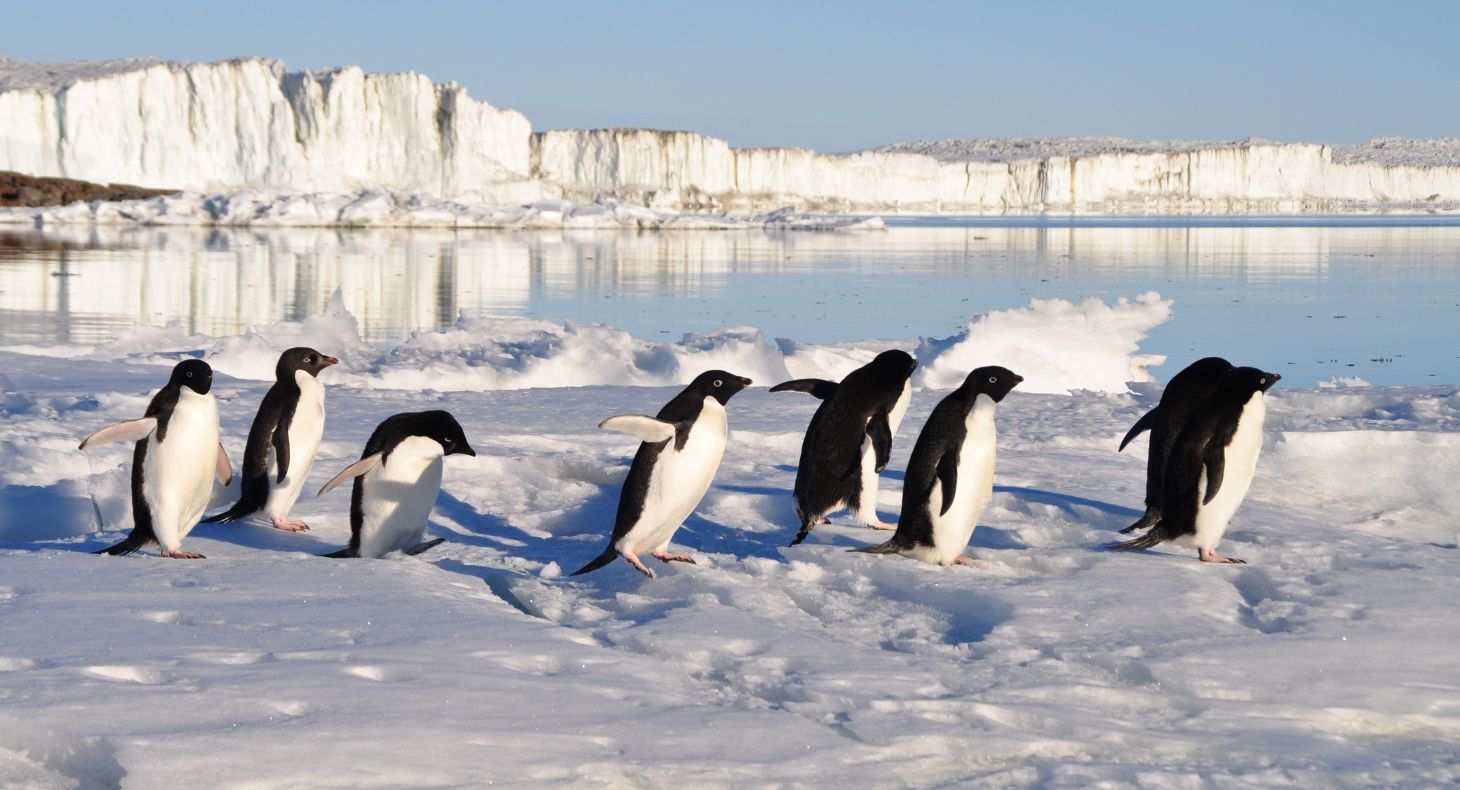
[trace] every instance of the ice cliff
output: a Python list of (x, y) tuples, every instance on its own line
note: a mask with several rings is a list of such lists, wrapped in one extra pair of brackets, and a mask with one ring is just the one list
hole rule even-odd
[(215, 192), (242, 190), (343, 193), (367, 189), (413, 193), (435, 199), (501, 205), (557, 198), (588, 203), (602, 195), (666, 211), (759, 211), (785, 206), (814, 211), (974, 213), (1026, 212), (1171, 213), (1307, 212), (1460, 207), (1460, 140), (1382, 140), (1346, 147), (1251, 140), (1221, 143), (1151, 142), (1110, 139), (925, 141), (848, 154), (821, 154), (805, 149), (734, 149), (725, 141), (693, 133), (627, 129), (532, 131), (527, 117), (472, 98), (456, 83), (435, 84), (420, 74), (366, 74), (356, 67), (291, 73), (275, 60), (243, 59), (210, 64), (138, 60), (46, 66), (0, 59), (0, 171)]

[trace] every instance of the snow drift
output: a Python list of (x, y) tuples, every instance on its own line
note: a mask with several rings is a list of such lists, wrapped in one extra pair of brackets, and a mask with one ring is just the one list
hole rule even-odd
[(848, 154), (823, 154), (800, 148), (733, 149), (726, 141), (698, 134), (637, 129), (555, 130), (534, 134), (525, 116), (473, 98), (455, 83), (435, 84), (421, 74), (367, 74), (356, 67), (290, 73), (278, 60), (240, 59), (208, 64), (137, 60), (46, 65), (0, 59), (0, 171), (206, 192), (349, 193), (373, 189), (482, 206), (514, 205), (556, 198), (591, 204), (600, 194), (665, 211), (763, 211), (788, 206), (805, 211), (977, 213), (1026, 212), (1152, 213), (1328, 212), (1393, 207), (1460, 208), (1460, 141), (1383, 139), (1346, 147), (1248, 140), (1206, 143), (1111, 139), (925, 141)]

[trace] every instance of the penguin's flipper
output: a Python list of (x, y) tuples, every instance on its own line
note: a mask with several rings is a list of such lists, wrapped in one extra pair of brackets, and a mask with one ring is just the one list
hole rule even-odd
[(86, 450), (91, 447), (118, 441), (136, 441), (146, 438), (156, 429), (158, 422), (155, 417), (145, 417), (138, 419), (121, 422), (96, 431), (80, 443), (79, 450)]
[(130, 555), (142, 548), (148, 543), (147, 539), (138, 534), (139, 530), (135, 530), (122, 541), (112, 546), (93, 552), (98, 555), (104, 554), (114, 556)]
[(288, 473), (290, 462), (290, 451), (289, 430), (292, 420), (292, 410), (281, 416), (279, 423), (272, 433), (271, 443), (274, 450), (277, 470), (276, 475), (276, 484), (282, 483)]
[(220, 484), (226, 486), (231, 483), (233, 476), (233, 470), (225, 449), (220, 442), (218, 446), (217, 454), (215, 464), (215, 477)]
[(1225, 453), (1223, 447), (1217, 447), (1214, 451), (1210, 452), (1205, 460), (1206, 482), (1206, 488), (1202, 503), (1204, 505), (1209, 504), (1217, 494), (1222, 484), (1224, 473), (1224, 460)]
[(836, 393), (839, 385), (835, 382), (819, 379), (798, 379), (781, 383), (770, 388), (770, 392), (794, 391), (807, 393), (821, 400), (826, 400)]
[(619, 556), (617, 549), (611, 544), (605, 551), (592, 561), (570, 575), (573, 576), (582, 575), (594, 571), (603, 567), (611, 562)]
[(382, 459), (382, 453), (377, 452), (359, 460), (344, 469), (322, 487), (316, 496), (321, 496), (328, 492), (345, 480), (367, 473), (380, 463)]
[(644, 415), (619, 415), (603, 420), (598, 427), (604, 429), (625, 433), (636, 437), (645, 442), (656, 443), (666, 441), (674, 437), (676, 432), (676, 424)]
[(883, 471), (889, 462), (893, 437), (890, 426), (888, 410), (885, 406), (877, 409), (867, 424), (866, 429), (867, 436), (871, 439), (875, 455), (875, 470), (879, 473)]
[(1122, 440), (1117, 452), (1123, 451), (1126, 446), (1133, 440), (1142, 433), (1148, 430), (1152, 430), (1158, 418), (1158, 414), (1160, 407), (1158, 405), (1143, 416), (1136, 422)]
[(951, 451), (944, 454), (939, 460), (936, 470), (936, 478), (941, 484), (941, 493), (942, 499), (940, 515), (946, 515), (953, 502), (956, 491), (957, 479), (958, 453)]
[(403, 553), (410, 556), (418, 555), (445, 542), (445, 538), (436, 538), (434, 539), (425, 541), (407, 549), (403, 550)]

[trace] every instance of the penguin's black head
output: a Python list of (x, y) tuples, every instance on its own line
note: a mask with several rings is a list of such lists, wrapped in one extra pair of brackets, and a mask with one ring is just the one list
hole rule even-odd
[(973, 395), (982, 394), (989, 396), (996, 403), (1001, 402), (1008, 393), (1025, 379), (1006, 368), (998, 366), (987, 366), (976, 369), (969, 374), (961, 388), (968, 391)]
[(188, 359), (176, 365), (173, 370), (169, 382), (169, 386), (186, 387), (201, 395), (207, 395), (211, 389), (213, 373), (209, 364), (199, 359)]
[(1201, 381), (1208, 382), (1214, 384), (1218, 382), (1225, 373), (1233, 368), (1229, 361), (1219, 357), (1208, 357), (1197, 360), (1187, 367), (1183, 372), (1188, 372)]
[(475, 451), (470, 445), (459, 422), (449, 412), (442, 410), (419, 412), (412, 428), (412, 434), (433, 439), (442, 445), (444, 455), (459, 454), (475, 456)]
[(890, 378), (907, 379), (918, 366), (916, 359), (906, 352), (901, 350), (889, 350), (878, 354), (868, 366), (884, 373)]
[(312, 376), (316, 376), (325, 368), (336, 364), (340, 361), (334, 357), (323, 354), (311, 348), (303, 347), (296, 347), (289, 349), (282, 353), (276, 367), (276, 376), (278, 380), (293, 382), (295, 371), (303, 371)]
[(1253, 394), (1259, 392), (1265, 392), (1282, 377), (1278, 374), (1267, 372), (1251, 367), (1234, 367), (1223, 376), (1219, 384), (1220, 390), (1237, 396), (1244, 401)]
[(752, 380), (721, 370), (711, 370), (701, 374), (691, 382), (686, 391), (699, 393), (706, 397), (713, 397), (723, 406), (733, 395), (752, 384)]

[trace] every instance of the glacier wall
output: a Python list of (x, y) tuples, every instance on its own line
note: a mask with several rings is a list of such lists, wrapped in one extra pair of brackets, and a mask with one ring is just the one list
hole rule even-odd
[(537, 197), (529, 172), (531, 126), (524, 115), (474, 100), (457, 84), (436, 85), (420, 74), (366, 74), (355, 66), (320, 72), (289, 72), (277, 61), (242, 59), (209, 64), (140, 62), (133, 69), (84, 71), (57, 85), (16, 80), (0, 84), (0, 169), (35, 175), (207, 191), (247, 188), (261, 190), (343, 192), (367, 187), (420, 192), (488, 202), (509, 202)]
[(472, 98), (458, 84), (435, 84), (420, 74), (366, 74), (356, 67), (290, 73), (277, 60), (243, 59), (209, 64), (139, 61), (43, 66), (0, 59), (0, 170), (204, 192), (256, 191), (344, 193), (383, 190), (467, 203), (501, 205), (562, 198), (586, 202), (603, 195), (657, 209), (681, 211), (762, 211), (788, 206), (811, 211), (968, 213), (1278, 213), (1460, 207), (1460, 142), (1455, 156), (1415, 164), (1382, 156), (1336, 155), (1332, 146), (1254, 141), (1222, 144), (1148, 143), (1133, 147), (1032, 147), (1022, 156), (975, 154), (962, 158), (886, 149), (831, 155), (798, 148), (736, 149), (723, 140), (694, 133), (629, 129), (532, 131), (527, 117)]

